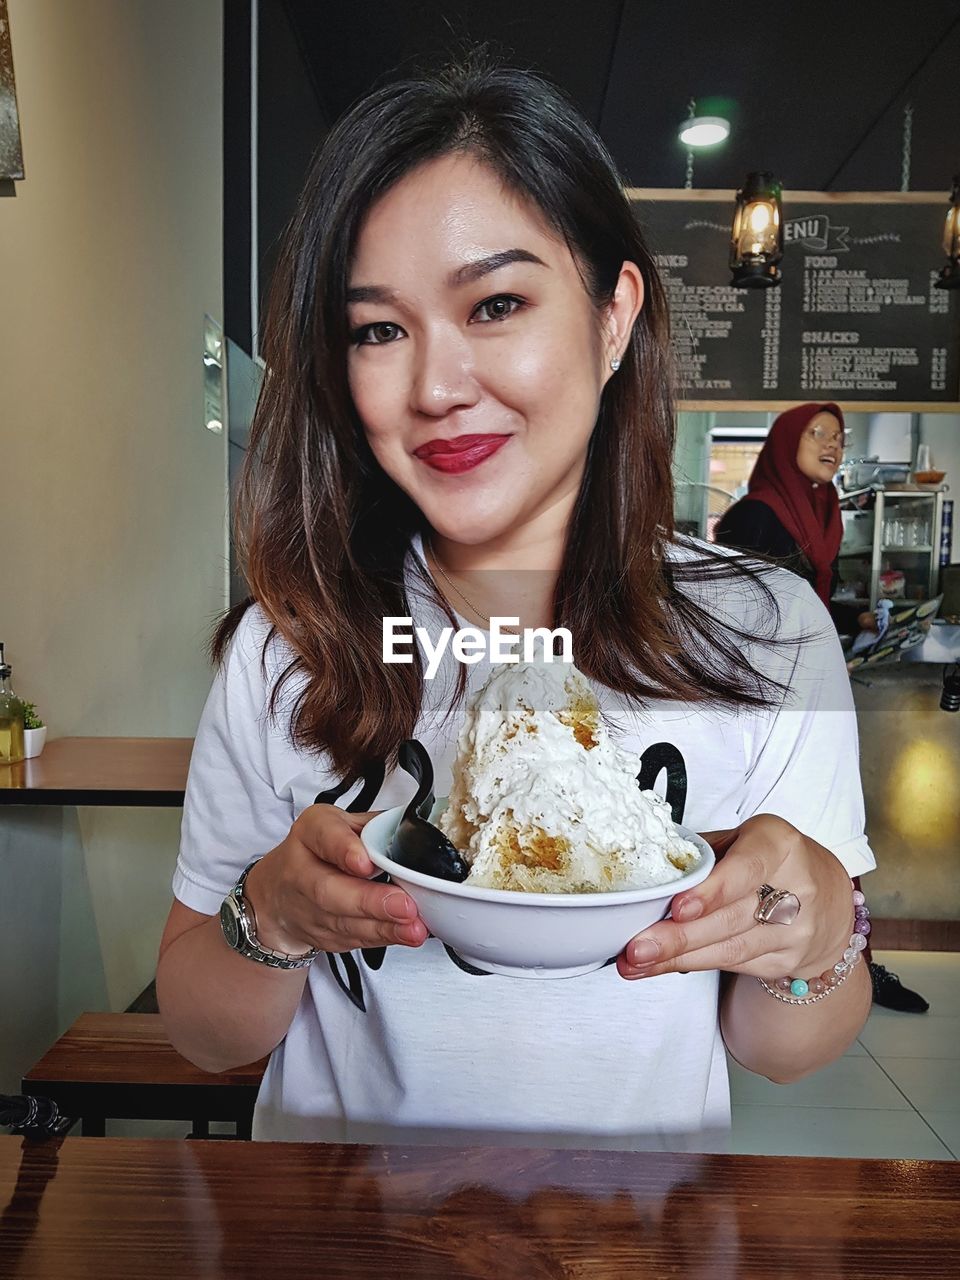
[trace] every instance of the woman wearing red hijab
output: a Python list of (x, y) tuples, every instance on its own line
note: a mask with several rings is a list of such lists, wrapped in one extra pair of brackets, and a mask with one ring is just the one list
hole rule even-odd
[[(842, 535), (842, 521), (837, 493), (832, 481), (842, 461), (844, 424), (842, 412), (835, 403), (805, 403), (778, 415), (758, 456), (748, 484), (748, 494), (730, 508), (716, 525), (716, 542), (773, 559), (807, 579), (828, 608), (837, 580), (837, 561)], [(875, 1003), (900, 1011), (925, 1012), (929, 1002), (901, 984), (897, 976), (872, 960), (869, 947), (865, 954), (871, 973)], [(834, 606), (831, 611), (838, 626), (842, 627), (852, 622)], [(860, 627), (874, 626), (872, 613), (857, 616)]]
[(749, 481), (747, 495), (728, 510), (718, 524), (715, 533), (716, 541), (740, 549), (753, 551), (780, 561), (809, 581), (825, 605), (829, 606), (842, 534), (842, 522), (837, 493), (832, 482), (843, 457), (843, 415), (837, 404), (802, 404), (777, 416), (760, 453)]

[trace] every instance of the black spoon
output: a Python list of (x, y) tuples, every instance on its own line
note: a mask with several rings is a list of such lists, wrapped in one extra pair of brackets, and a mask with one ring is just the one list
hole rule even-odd
[(426, 819), (434, 805), (432, 764), (425, 748), (417, 740), (406, 740), (398, 749), (398, 764), (418, 781), (418, 790), (402, 816), (387, 853), (393, 861), (409, 869), (449, 881), (462, 882), (469, 873), (469, 868), (461, 855), (443, 833)]

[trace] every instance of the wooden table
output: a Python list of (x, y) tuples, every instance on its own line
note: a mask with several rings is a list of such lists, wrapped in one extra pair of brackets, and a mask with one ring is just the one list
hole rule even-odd
[(80, 1117), (83, 1136), (103, 1136), (106, 1118), (191, 1119), (194, 1136), (207, 1136), (210, 1120), (234, 1121), (239, 1137), (250, 1138), (254, 1106), (268, 1059), (215, 1075), (204, 1072), (182, 1057), (169, 1042), (158, 1014), (124, 1013), (83, 1013), (21, 1080), (23, 1094), (51, 1098), (63, 1116)]
[(49, 741), (40, 756), (14, 765), (0, 765), (0, 804), (37, 805), (81, 805), (159, 807), (176, 807), (182, 805), (193, 738), (94, 738), (67, 737)]
[(68, 1138), (58, 1146), (0, 1136), (0, 1274), (13, 1280), (137, 1280), (276, 1276), (296, 1280), (631, 1280), (637, 1277), (696, 1277), (700, 1280), (768, 1280), (784, 1276), (810, 1280), (932, 1280), (960, 1274), (960, 1165), (951, 1163), (582, 1152)]

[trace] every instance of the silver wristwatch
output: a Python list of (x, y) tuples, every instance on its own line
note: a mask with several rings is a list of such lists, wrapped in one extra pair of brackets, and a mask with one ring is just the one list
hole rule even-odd
[(220, 921), (224, 939), (230, 947), (241, 955), (270, 967), (289, 970), (307, 967), (322, 953), (318, 948), (299, 955), (291, 955), (262, 947), (256, 936), (256, 921), (252, 906), (244, 894), (244, 887), (247, 876), (258, 859), (250, 863), (244, 870), (235, 886), (225, 898), (220, 909)]

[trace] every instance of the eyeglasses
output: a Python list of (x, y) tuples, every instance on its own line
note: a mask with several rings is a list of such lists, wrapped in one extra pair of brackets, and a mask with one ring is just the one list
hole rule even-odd
[(813, 439), (819, 444), (839, 445), (842, 449), (849, 444), (849, 433), (832, 431), (818, 424), (805, 433), (808, 437)]

